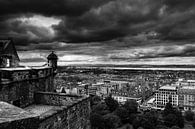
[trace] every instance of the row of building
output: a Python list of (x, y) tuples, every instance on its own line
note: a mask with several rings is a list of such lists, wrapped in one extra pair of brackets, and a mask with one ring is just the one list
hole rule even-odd
[(156, 91), (155, 96), (155, 101), (154, 103), (157, 108), (164, 108), (166, 104), (166, 103), (171, 102), (173, 106), (178, 107), (181, 109), (186, 110), (195, 110), (195, 80), (188, 80), (180, 79), (174, 84), (170, 85), (166, 85), (161, 87)]
[(107, 80), (106, 80), (93, 84), (80, 84), (76, 87), (72, 88), (66, 87), (62, 87), (58, 90), (56, 91), (61, 92), (63, 92), (71, 94), (84, 95), (90, 95), (94, 96), (95, 95), (100, 96), (103, 100), (105, 97), (109, 97), (107, 96), (112, 95), (112, 97), (120, 103), (124, 103), (128, 100), (135, 100), (140, 103), (141, 101), (141, 97), (134, 96), (130, 91), (129, 93), (130, 82), (126, 81)]

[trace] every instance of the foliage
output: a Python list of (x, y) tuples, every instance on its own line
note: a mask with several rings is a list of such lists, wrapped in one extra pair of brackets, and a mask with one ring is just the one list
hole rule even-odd
[(177, 116), (174, 114), (168, 114), (168, 115), (164, 117), (164, 123), (167, 127), (171, 127), (177, 125)]
[(107, 129), (116, 129), (118, 126), (120, 122), (120, 121), (119, 117), (115, 115), (110, 113), (110, 114), (105, 115), (103, 116), (104, 120), (105, 123), (103, 124), (105, 125), (104, 128)]
[(195, 128), (195, 120), (193, 120), (192, 126)]
[(149, 122), (153, 124), (153, 126), (156, 126), (158, 123), (158, 114), (154, 111), (149, 111), (151, 112), (147, 112), (144, 116), (144, 119), (148, 119)]
[(174, 126), (170, 129), (181, 129), (177, 126)]
[(167, 127), (177, 126), (181, 128), (185, 127), (184, 126), (184, 117), (182, 115), (181, 111), (178, 110), (173, 108), (171, 103), (169, 101), (166, 105), (164, 110), (163, 113), (164, 122)]
[(103, 129), (104, 127), (104, 121), (103, 117), (99, 114), (95, 113), (91, 113), (90, 117), (90, 121), (92, 129)]
[(186, 120), (189, 121), (193, 121), (194, 113), (191, 111), (189, 110), (185, 112), (185, 116), (184, 114)]
[(175, 113), (177, 117), (178, 122), (177, 120), (177, 126), (181, 128), (185, 127), (184, 126), (184, 117), (182, 116), (182, 112), (177, 110), (176, 111)]
[(111, 112), (112, 112), (117, 109), (119, 105), (117, 101), (115, 100), (110, 96), (109, 95), (106, 99), (105, 97), (105, 102)]
[(164, 111), (163, 112), (163, 116), (166, 116), (170, 114), (174, 114), (175, 112), (175, 111), (171, 103), (169, 102), (168, 102), (165, 107)]
[(98, 96), (93, 96), (92, 98), (91, 96), (90, 102), (92, 107), (95, 105), (99, 104), (101, 102), (101, 98)]
[(170, 129), (164, 125), (158, 125), (157, 124), (156, 129)]
[(133, 126), (135, 129), (139, 127), (143, 127), (145, 129), (156, 129), (157, 121), (158, 117), (157, 113), (156, 113), (152, 111), (149, 111), (151, 112), (147, 112), (146, 114), (141, 115), (136, 119), (133, 121)]
[(138, 105), (138, 103), (134, 100), (128, 100), (130, 101), (126, 101), (124, 105), (124, 109), (125, 108), (128, 110), (129, 114), (133, 113), (137, 113)]
[(109, 111), (107, 105), (103, 103), (99, 103), (99, 104), (93, 106), (92, 108), (92, 112), (97, 113), (101, 115), (104, 115), (109, 113)]
[(136, 119), (137, 115), (138, 114), (132, 113), (130, 114), (129, 115), (129, 121), (128, 121), (131, 125), (135, 119)]
[(118, 107), (115, 111), (115, 113), (120, 119), (123, 124), (126, 124), (127, 123), (129, 119), (129, 115), (128, 110), (127, 110), (123, 107)]
[(132, 123), (134, 129), (138, 129), (141, 125), (140, 126), (140, 121), (141, 121), (140, 117), (138, 117), (134, 119)]

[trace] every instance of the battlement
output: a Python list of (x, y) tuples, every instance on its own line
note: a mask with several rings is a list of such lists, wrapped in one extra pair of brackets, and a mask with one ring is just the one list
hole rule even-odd
[(0, 84), (0, 100), (3, 101), (4, 101), (19, 107), (25, 107), (29, 105), (34, 103), (34, 93), (40, 91), (49, 92), (53, 92), (55, 89), (53, 80), (55, 75), (53, 72), (53, 68), (48, 66), (44, 66), (46, 67), (26, 67), (6, 68), (0, 68), (1, 79)]
[(50, 67), (20, 67), (16, 68), (0, 68), (1, 76), (1, 80), (2, 78), (1, 82), (2, 84), (7, 83), (11, 83), (17, 81), (22, 81), (26, 80), (37, 79), (46, 77), (54, 75), (53, 74), (53, 69)]

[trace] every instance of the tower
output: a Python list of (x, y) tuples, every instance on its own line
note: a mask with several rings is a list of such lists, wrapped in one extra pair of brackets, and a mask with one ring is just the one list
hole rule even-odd
[(47, 58), (48, 60), (48, 66), (52, 67), (54, 71), (54, 73), (57, 69), (57, 62), (58, 58), (56, 54), (55, 54), (53, 50), (52, 53), (49, 54)]

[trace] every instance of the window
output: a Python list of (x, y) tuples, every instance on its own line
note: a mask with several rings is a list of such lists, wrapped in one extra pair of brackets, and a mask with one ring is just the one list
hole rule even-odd
[(10, 67), (10, 59), (6, 59), (6, 67)]

